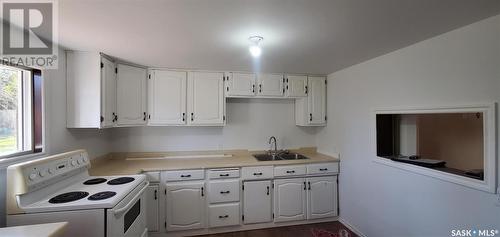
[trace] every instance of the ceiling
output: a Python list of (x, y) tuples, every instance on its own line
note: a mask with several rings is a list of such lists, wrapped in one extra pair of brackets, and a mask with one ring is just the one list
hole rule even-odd
[[(147, 66), (156, 67), (220, 70), (326, 74), (367, 60), (431, 37), (500, 13), (500, 1), (496, 0), (147, 0), (59, 0), (59, 43), (64, 47), (77, 50), (100, 51), (120, 59)], [(259, 35), (265, 37), (261, 44), (263, 51), (260, 60), (253, 60), (248, 52), (248, 36)]]

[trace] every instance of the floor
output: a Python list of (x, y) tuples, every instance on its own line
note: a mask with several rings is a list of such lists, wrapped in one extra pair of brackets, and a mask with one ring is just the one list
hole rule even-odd
[[(352, 232), (346, 227), (338, 221), (332, 222), (302, 225), (281, 227), (254, 230), (237, 232), (207, 235), (201, 237), (285, 237), (289, 236), (298, 237), (313, 237), (311, 229), (323, 229), (335, 234), (338, 234), (340, 229), (345, 229), (349, 233), (348, 237), (359, 237)], [(343, 237), (344, 236), (336, 235), (339, 237)]]

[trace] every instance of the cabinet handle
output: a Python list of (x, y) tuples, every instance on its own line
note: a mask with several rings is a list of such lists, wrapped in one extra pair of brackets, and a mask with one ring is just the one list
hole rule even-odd
[(182, 116), (182, 121), (185, 121), (185, 113), (183, 111)]
[(320, 168), (319, 171), (327, 171), (329, 169), (327, 168)]
[(191, 121), (194, 121), (194, 113), (191, 113)]
[(258, 172), (260, 173), (253, 173), (254, 176), (258, 176), (262, 175), (262, 172)]
[(229, 191), (221, 191), (220, 194), (229, 194), (231, 192)]
[(112, 114), (112, 122), (115, 122), (116, 120), (116, 116), (114, 112)]
[(252, 87), (252, 93), (255, 93), (255, 84), (253, 84)]
[(203, 198), (204, 194), (204, 187), (201, 187), (201, 195)]
[(223, 177), (228, 177), (230, 175), (228, 174), (221, 174), (218, 176)]
[(289, 170), (285, 172), (288, 174), (292, 174), (296, 172), (293, 170)]
[(267, 193), (265, 194), (269, 195), (270, 193), (270, 188), (271, 187), (267, 186)]
[(312, 113), (310, 113), (310, 119), (308, 120), (312, 121)]
[(223, 215), (225, 216), (219, 216), (220, 219), (224, 219), (230, 217), (227, 215)]
[(157, 190), (154, 190), (154, 199), (157, 200), (158, 199), (157, 194)]
[(259, 84), (259, 93), (262, 93), (262, 84)]
[(192, 176), (189, 174), (187, 175), (180, 175), (181, 178), (187, 178)]
[(115, 121), (119, 120), (118, 119), (118, 115), (116, 113), (115, 115)]
[(308, 94), (308, 86), (306, 84), (305, 89), (305, 94)]
[(311, 184), (312, 183), (308, 182), (308, 190), (311, 190)]
[(306, 182), (304, 180), (304, 190), (308, 189), (307, 188)]
[(147, 112), (142, 113), (144, 114), (143, 121), (146, 121), (146, 116), (147, 118), (146, 113)]

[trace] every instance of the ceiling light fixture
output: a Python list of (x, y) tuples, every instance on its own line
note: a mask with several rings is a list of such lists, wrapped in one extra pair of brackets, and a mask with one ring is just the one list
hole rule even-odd
[(249, 47), (249, 51), (252, 56), (256, 58), (260, 56), (262, 52), (262, 50), (259, 44), (263, 39), (263, 37), (259, 36), (252, 36), (248, 38), (251, 43), (251, 46)]

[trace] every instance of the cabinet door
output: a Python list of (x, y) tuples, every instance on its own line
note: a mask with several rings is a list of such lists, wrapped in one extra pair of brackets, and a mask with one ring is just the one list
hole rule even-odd
[(337, 215), (337, 176), (325, 176), (323, 177), (315, 177), (306, 179), (308, 187), (307, 204), (308, 202), (307, 215), (307, 219), (315, 219), (328, 217), (332, 217)]
[(146, 78), (147, 76), (146, 69), (120, 64), (117, 65), (118, 70), (117, 79), (117, 110), (118, 118), (117, 125), (141, 125), (146, 123), (146, 93), (147, 87)]
[(204, 228), (205, 226), (205, 220), (206, 206), (205, 197), (204, 182), (185, 182), (187, 183), (166, 184), (167, 191), (166, 200), (166, 212), (167, 230), (170, 231), (195, 229)]
[(106, 58), (101, 57), (101, 111), (101, 126), (102, 128), (115, 126), (116, 118), (116, 64)]
[(307, 76), (289, 75), (288, 74), (286, 81), (286, 93), (287, 97), (306, 97), (307, 95), (308, 87), (308, 83)]
[(308, 90), (309, 88), (308, 102), (309, 124), (317, 125), (326, 123), (326, 77), (308, 77)]
[(230, 73), (226, 85), (226, 91), (228, 97), (250, 97), (255, 95), (256, 91), (256, 75), (249, 73)]
[(223, 88), (223, 73), (199, 72), (190, 72), (188, 84), (188, 123), (191, 125), (206, 125), (215, 126), (224, 124), (224, 116), (225, 102)]
[(186, 112), (186, 99), (187, 77), (187, 72), (179, 72), (159, 70), (153, 70), (148, 81), (149, 95), (149, 111), (150, 115), (149, 122), (150, 125), (181, 125), (186, 124), (187, 115)]
[(159, 206), (158, 193), (159, 189), (158, 185), (150, 185), (146, 190), (146, 200), (147, 209), (146, 207), (147, 222), (147, 226), (148, 230), (152, 232), (156, 232), (159, 231)]
[(306, 184), (304, 178), (296, 178), (294, 179), (282, 179), (274, 180), (274, 206), (275, 222), (279, 222), (300, 220), (304, 220), (306, 217)]
[(244, 223), (246, 224), (268, 222), (272, 222), (272, 202), (270, 189), (271, 189), (271, 180), (264, 180), (262, 181), (252, 181), (244, 182), (243, 199), (243, 207)]
[(281, 74), (259, 74), (258, 77), (258, 95), (263, 96), (267, 96), (278, 97), (283, 96), (284, 91), (283, 82), (283, 75)]

